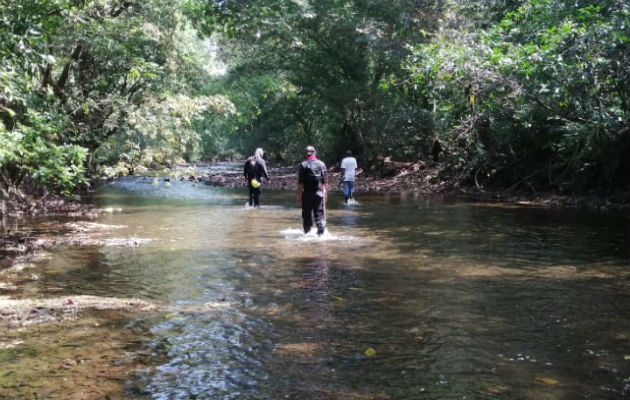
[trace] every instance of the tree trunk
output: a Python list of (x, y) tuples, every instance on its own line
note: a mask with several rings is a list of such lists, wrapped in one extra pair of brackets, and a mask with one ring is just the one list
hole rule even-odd
[(350, 120), (348, 125), (355, 139), (361, 148), (361, 150), (366, 160), (370, 162), (373, 161), (374, 155), (365, 138), (361, 129), (359, 116), (360, 114), (360, 110), (353, 110), (350, 114)]
[(365, 158), (369, 161), (373, 161), (373, 153), (369, 147), (364, 137), (358, 122), (355, 121), (353, 124), (354, 126), (352, 129), (359, 144), (361, 148), (363, 154)]

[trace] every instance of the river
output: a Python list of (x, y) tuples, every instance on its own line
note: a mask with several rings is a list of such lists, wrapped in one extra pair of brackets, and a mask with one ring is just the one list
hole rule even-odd
[[(615, 399), (630, 396), (630, 293), (627, 215), (456, 201), (409, 194), (358, 194), (358, 204), (344, 206), (341, 194), (332, 193), (327, 205), (328, 233), (322, 237), (300, 235), (301, 219), (294, 192), (263, 190), (260, 209), (246, 209), (246, 190), (218, 188), (186, 181), (125, 177), (99, 189), (89, 201), (118, 211), (99, 217), (96, 222), (117, 227), (102, 234), (109, 236), (153, 239), (134, 247), (102, 246), (53, 248), (37, 279), (24, 283), (21, 297), (49, 297), (64, 294), (135, 298), (170, 307), (168, 313), (122, 315), (112, 312), (89, 313), (70, 328), (32, 328), (22, 335), (23, 344), (0, 352), (0, 383), (26, 368), (33, 368), (31, 387), (5, 385), (1, 396), (22, 396), (66, 384), (111, 387), (108, 398), (153, 399)], [(73, 363), (93, 363), (101, 357), (108, 368), (132, 368), (122, 381), (99, 380), (100, 369), (72, 379)], [(47, 398), (90, 398), (89, 386), (66, 397), (51, 389)]]

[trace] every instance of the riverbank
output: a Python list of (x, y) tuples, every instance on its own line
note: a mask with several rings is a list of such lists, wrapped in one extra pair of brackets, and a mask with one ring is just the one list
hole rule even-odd
[[(615, 193), (602, 193), (594, 190), (578, 193), (561, 193), (551, 190), (535, 190), (525, 184), (506, 188), (486, 188), (477, 184), (464, 173), (445, 163), (427, 161), (411, 162), (395, 162), (386, 160), (380, 166), (367, 169), (358, 169), (355, 189), (355, 193), (404, 192), (413, 192), (428, 196), (438, 195), (475, 201), (512, 203), (516, 205), (585, 208), (602, 211), (613, 210), (627, 210), (629, 205), (628, 190)], [(22, 198), (0, 199), (0, 216), (12, 216), (55, 215), (73, 217), (83, 217), (90, 219), (110, 210), (100, 210), (92, 205), (58, 195), (48, 194), (42, 196), (28, 195)], [(207, 168), (218, 164), (211, 163), (189, 164), (181, 164), (159, 170), (138, 169), (138, 175), (166, 179), (189, 180), (220, 187), (245, 188), (247, 183), (243, 180), (241, 162), (233, 162), (233, 168)], [(268, 169), (271, 180), (262, 182), (264, 190), (294, 190), (296, 186), (296, 166), (270, 166)], [(340, 191), (341, 170), (335, 166), (328, 169), (331, 191)], [(114, 178), (103, 178), (94, 180), (93, 185), (97, 186)]]
[(98, 216), (102, 211), (92, 205), (83, 203), (75, 199), (53, 194), (47, 193), (42, 195), (24, 194), (10, 198), (0, 198), (0, 217), (5, 216), (14, 216), (57, 215), (72, 217), (85, 217), (90, 218)]
[[(385, 162), (380, 167), (366, 170), (358, 169), (355, 189), (355, 193), (402, 192), (415, 192), (427, 196), (439, 195), (475, 201), (494, 202), (502, 202), (526, 206), (586, 208), (601, 211), (628, 210), (628, 197), (626, 192), (609, 195), (593, 192), (578, 194), (562, 194), (550, 191), (534, 192), (530, 189), (487, 189), (470, 183), (462, 174), (445, 164), (430, 162), (405, 163), (397, 162)], [(209, 185), (235, 188), (247, 186), (240, 169), (211, 171), (201, 174), (189, 174), (187, 178), (180, 178), (199, 181)], [(296, 186), (296, 167), (270, 167), (268, 170), (271, 180), (262, 182), (264, 190), (293, 190)], [(328, 172), (332, 191), (340, 191), (341, 170), (333, 166)]]

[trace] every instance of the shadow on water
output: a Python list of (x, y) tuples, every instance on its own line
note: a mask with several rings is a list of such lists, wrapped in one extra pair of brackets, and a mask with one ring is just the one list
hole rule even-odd
[(137, 399), (338, 399), (453, 399), (470, 398), (531, 399), (622, 398), (630, 394), (628, 370), (628, 279), (627, 218), (578, 212), (439, 201), (404, 195), (362, 195), (357, 206), (344, 206), (340, 197), (332, 194), (328, 206), (329, 235), (323, 239), (299, 236), (300, 219), (293, 192), (263, 192), (261, 209), (246, 210), (244, 191), (194, 186), (186, 181), (168, 186), (126, 179), (100, 191), (93, 201), (103, 206), (121, 207), (123, 211), (102, 217), (100, 223), (123, 226), (110, 234), (155, 238), (153, 242), (135, 248), (103, 247), (57, 249), (41, 271), (42, 278), (24, 289), (26, 295), (87, 294), (148, 299), (170, 307), (163, 315), (130, 317), (123, 325), (144, 339), (133, 345), (151, 367), (139, 370), (125, 382), (127, 397)]
[(379, 219), (375, 229), (379, 234), (389, 237), (405, 252), (414, 251), (418, 254), (429, 252), (438, 256), (458, 259), (475, 260), (515, 267), (553, 265), (565, 262), (577, 263), (617, 261), (629, 258), (628, 217), (622, 214), (604, 214), (578, 210), (565, 210), (534, 207), (502, 206), (497, 204), (469, 203), (445, 203), (419, 199), (409, 200), (405, 197), (392, 199), (390, 194), (390, 199), (380, 199), (365, 207), (370, 214), (370, 219)]

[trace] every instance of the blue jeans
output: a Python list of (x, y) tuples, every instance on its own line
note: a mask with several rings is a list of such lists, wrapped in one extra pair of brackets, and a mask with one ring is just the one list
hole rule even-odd
[(353, 197), (354, 183), (356, 182), (352, 181), (344, 181), (343, 183), (343, 187), (344, 197), (346, 202)]

